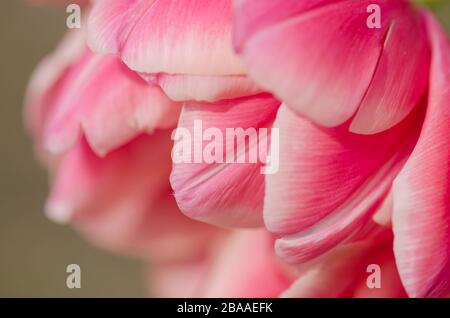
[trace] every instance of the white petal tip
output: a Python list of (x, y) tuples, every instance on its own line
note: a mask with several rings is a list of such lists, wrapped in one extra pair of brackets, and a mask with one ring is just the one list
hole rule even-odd
[(45, 213), (47, 217), (51, 220), (56, 223), (62, 224), (66, 224), (70, 223), (71, 220), (73, 215), (73, 209), (70, 209), (67, 205), (61, 204), (57, 204), (53, 203), (51, 204), (47, 204), (45, 208)]

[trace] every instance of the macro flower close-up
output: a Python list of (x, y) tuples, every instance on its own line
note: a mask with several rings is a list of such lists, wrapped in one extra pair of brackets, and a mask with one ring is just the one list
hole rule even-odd
[[(34, 55), (23, 73), (22, 109), (16, 130), (25, 132), (22, 154), (28, 151), (28, 161), (14, 163), (28, 168), (36, 160), (36, 171), (47, 173), (47, 188), (25, 167), (22, 174), (4, 168), (5, 185), (23, 184), (20, 194), (10, 191), (19, 202), (4, 206), (12, 211), (22, 204), (21, 221), (32, 210), (37, 223), (47, 218), (53, 222), (40, 227), (28, 221), (23, 229), (33, 228), (46, 236), (29, 240), (12, 213), (5, 223), (20, 232), (6, 231), (4, 237), (19, 235), (30, 251), (45, 249), (55, 256), (60, 267), (63, 274), (54, 278), (64, 288), (80, 290), (78, 296), (92, 296), (190, 298), (448, 298), (450, 293), (450, 2), (446, 0), (111, 0), (61, 1), (11, 0), (10, 8), (60, 13), (58, 36)], [(114, 294), (103, 285), (97, 293), (88, 279), (107, 267), (112, 274), (115, 267), (121, 283), (110, 277), (104, 281), (114, 282)], [(24, 289), (9, 279), (14, 296), (69, 296), (42, 284), (40, 289)], [(9, 36), (24, 60), (33, 50), (31, 45)], [(131, 274), (144, 291), (137, 294), (125, 287)], [(115, 255), (96, 263), (89, 255), (97, 253)], [(120, 263), (144, 267), (138, 274)], [(66, 239), (60, 233), (75, 230), (74, 236)], [(38, 44), (39, 32), (28, 40)], [(11, 259), (20, 253), (10, 248)], [(7, 289), (0, 289), (2, 295), (9, 296)], [(34, 201), (30, 193), (41, 194)], [(12, 276), (2, 269), (1, 276)]]

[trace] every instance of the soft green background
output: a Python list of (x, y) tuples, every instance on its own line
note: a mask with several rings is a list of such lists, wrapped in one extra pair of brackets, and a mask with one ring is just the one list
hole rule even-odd
[[(61, 36), (66, 30), (65, 23), (66, 14), (64, 7), (31, 7), (17, 0), (1, 0), (0, 9), (0, 147), (1, 154), (0, 169), (0, 296), (39, 296), (43, 297), (54, 296), (69, 297), (90, 296), (146, 296), (143, 275), (143, 266), (130, 260), (108, 254), (90, 246), (68, 227), (53, 224), (44, 217), (42, 209), (47, 191), (46, 174), (36, 163), (33, 157), (29, 140), (24, 132), (22, 121), (22, 101), (25, 88), (30, 74), (40, 59), (54, 47)], [(65, 284), (66, 276), (65, 267), (71, 263), (78, 263), (82, 269), (82, 289), (69, 290)], [(437, 15), (450, 31), (450, 1), (445, 1), (444, 5), (437, 9)]]

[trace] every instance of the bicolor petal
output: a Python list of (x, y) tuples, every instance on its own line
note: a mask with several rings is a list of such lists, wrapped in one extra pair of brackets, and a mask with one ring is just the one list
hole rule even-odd
[(169, 131), (161, 131), (150, 136), (142, 135), (128, 144), (110, 153), (104, 158), (98, 157), (90, 148), (84, 138), (62, 157), (52, 184), (52, 189), (46, 204), (46, 212), (51, 219), (61, 222), (70, 222), (95, 244), (108, 249), (146, 258), (167, 260), (181, 258), (202, 246), (201, 242), (211, 233), (212, 227), (188, 219), (180, 212), (172, 195), (168, 179), (171, 165), (170, 160), (171, 139)]
[[(422, 22), (417, 11), (404, 0), (389, 0), (376, 1), (382, 12), (379, 28), (368, 28), (367, 21), (370, 15), (367, 10), (373, 2), (369, 0), (287, 1), (271, 1), (241, 0), (235, 6), (235, 34), (236, 47), (243, 60), (249, 75), (257, 84), (271, 92), (297, 113), (305, 115), (322, 126), (333, 127), (341, 125), (356, 116), (349, 127), (352, 132), (370, 134), (381, 132), (401, 122), (416, 106), (426, 91), (429, 56), (429, 50)], [(275, 6), (277, 13), (272, 14)], [(278, 66), (273, 67), (274, 60)]]
[(394, 245), (395, 256), (403, 284), (410, 297), (435, 297), (444, 296), (450, 290), (450, 276), (449, 272), (450, 262), (450, 210), (449, 206), (450, 188), (450, 125), (450, 46), (448, 37), (442, 29), (430, 14), (425, 14), (432, 47), (432, 59), (428, 105), (424, 123), (418, 142), (411, 156), (393, 186), (393, 228), (395, 236)]
[(117, 53), (131, 69), (141, 72), (150, 73), (159, 73), (203, 75), (220, 75), (243, 74), (243, 69), (239, 60), (232, 50), (231, 20), (232, 10), (230, 0), (177, 0), (169, 1), (147, 0), (110, 0), (94, 2), (93, 9), (88, 21), (88, 40), (92, 49), (97, 52)]
[[(172, 157), (177, 156), (170, 179), (176, 199), (182, 211), (190, 217), (199, 220), (223, 226), (253, 226), (262, 224), (262, 209), (264, 193), (264, 176), (261, 171), (265, 159), (260, 156), (268, 149), (270, 142), (270, 127), (275, 117), (279, 102), (266, 93), (252, 97), (223, 101), (211, 104), (203, 103), (186, 103), (181, 114), (177, 130), (180, 135), (172, 136), (176, 139)], [(260, 133), (263, 129), (266, 134)]]
[(104, 155), (111, 150), (129, 141), (144, 131), (150, 133), (157, 128), (166, 128), (175, 126), (180, 109), (179, 105), (170, 101), (157, 86), (149, 85), (136, 74), (128, 69), (119, 59), (114, 56), (94, 55), (89, 49), (85, 49), (84, 55), (70, 68), (59, 87), (59, 91), (54, 101), (53, 110), (49, 117), (44, 134), (45, 145), (52, 153), (60, 153), (69, 149), (80, 137), (82, 127), (89, 142), (97, 154)]
[(60, 90), (65, 77), (71, 68), (73, 63), (82, 55), (85, 50), (85, 39), (84, 32), (75, 29), (67, 33), (55, 50), (41, 61), (34, 71), (27, 88), (25, 99), (25, 123), (37, 148), (38, 152), (43, 152), (43, 139), (45, 129), (51, 113), (54, 111), (55, 105), (54, 101)]
[(210, 76), (175, 74), (169, 74), (162, 73), (158, 74), (140, 74), (149, 83), (159, 86), (169, 98), (175, 101), (200, 101), (213, 102), (221, 100), (231, 99), (259, 94), (263, 92), (254, 82), (244, 75)]
[(212, 263), (203, 287), (202, 297), (277, 297), (293, 282), (295, 275), (295, 271), (284, 264), (277, 258), (273, 250), (273, 245), (274, 237), (264, 229), (250, 230), (241, 231), (230, 234), (225, 244)]
[(264, 212), (265, 224), (270, 231), (282, 236), (277, 242), (276, 249), (285, 260), (291, 263), (300, 263), (316, 257), (353, 235), (369, 221), (380, 206), (389, 191), (393, 180), (402, 167), (416, 141), (419, 128), (415, 125), (422, 119), (421, 112), (416, 112), (400, 125), (383, 133), (372, 136), (357, 135), (348, 132), (346, 126), (330, 129), (324, 129), (297, 115), (287, 107), (283, 105), (278, 112), (274, 126), (280, 130), (280, 168), (278, 173), (266, 176), (266, 190)]
[[(384, 261), (388, 256), (390, 251), (391, 256), (390, 260), (392, 260), (392, 232), (382, 227), (372, 225), (367, 228), (365, 232), (352, 242), (348, 242), (337, 247), (313, 261), (300, 266), (298, 277), (295, 281), (281, 296), (292, 298), (318, 298), (350, 297), (356, 293), (361, 296), (370, 293), (366, 284), (367, 279), (369, 275), (368, 271), (369, 265), (383, 264), (381, 272), (376, 278), (382, 278), (377, 283), (381, 283), (381, 289), (377, 289), (378, 294), (391, 292), (395, 295), (401, 296), (401, 285), (397, 276), (397, 280), (392, 282), (389, 279), (393, 277), (389, 267), (389, 272), (385, 271), (384, 265), (392, 265)], [(400, 293), (396, 288), (400, 286)]]

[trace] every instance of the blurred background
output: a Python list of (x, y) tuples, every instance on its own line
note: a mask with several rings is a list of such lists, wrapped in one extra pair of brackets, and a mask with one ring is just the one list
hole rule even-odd
[[(64, 6), (32, 6), (20, 0), (0, 0), (0, 91), (1, 95), (0, 134), (0, 297), (136, 297), (146, 296), (143, 276), (144, 268), (140, 263), (102, 251), (91, 246), (74, 232), (69, 226), (62, 226), (47, 220), (43, 213), (43, 207), (48, 189), (47, 173), (35, 162), (30, 141), (24, 129), (22, 114), (24, 92), (30, 75), (41, 58), (52, 50), (66, 30), (66, 14)], [(80, 264), (81, 270), (81, 289), (67, 289), (66, 284), (66, 266), (72, 263)]]
[[(33, 156), (31, 143), (23, 128), (22, 111), (23, 97), (29, 76), (41, 58), (52, 50), (66, 30), (66, 15), (64, 6), (31, 6), (20, 0), (1, 0), (0, 9), (0, 91), (1, 95), (0, 134), (0, 297), (141, 297), (146, 296), (143, 265), (137, 262), (107, 253), (91, 246), (77, 235), (70, 227), (55, 224), (45, 218), (43, 207), (48, 189), (47, 174), (36, 162)], [(73, 263), (81, 265), (82, 289), (67, 289), (66, 284), (66, 265)], [(450, 1), (446, 0), (435, 12), (450, 31)]]

